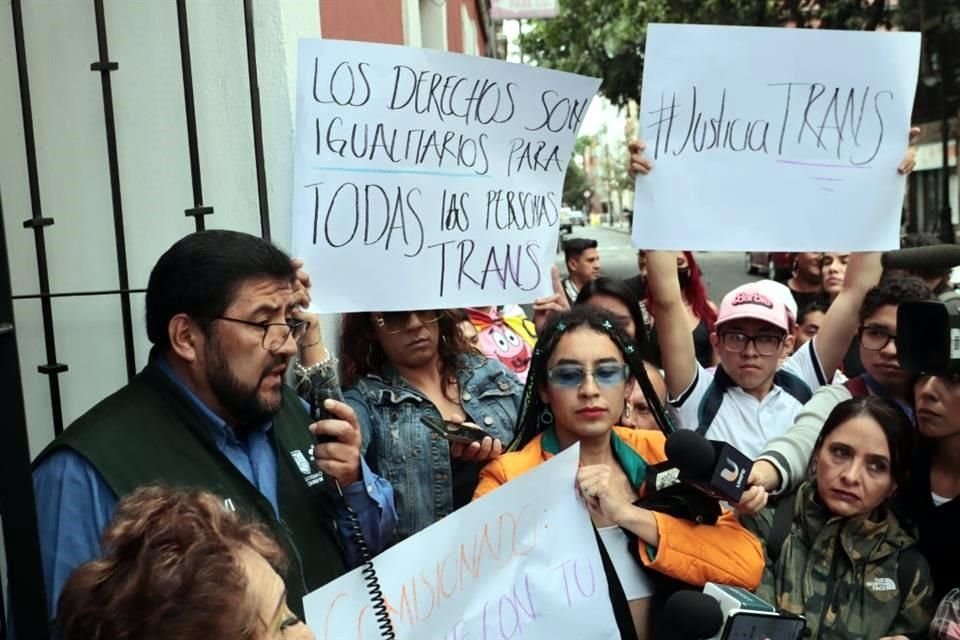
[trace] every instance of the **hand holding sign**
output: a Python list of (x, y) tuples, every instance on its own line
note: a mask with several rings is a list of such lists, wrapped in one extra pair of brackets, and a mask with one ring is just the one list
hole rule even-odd
[(538, 332), (542, 330), (552, 315), (569, 310), (570, 306), (565, 295), (558, 267), (555, 265), (551, 267), (551, 285), (553, 293), (549, 296), (535, 300), (533, 305), (534, 317), (534, 324)]
[(647, 175), (653, 169), (653, 163), (644, 153), (647, 145), (641, 140), (635, 140), (628, 143), (628, 150), (629, 154), (628, 173), (631, 178), (635, 178), (639, 175)]
[[(898, 168), (900, 174), (905, 176), (910, 174), (916, 165), (916, 148), (911, 144), (908, 148)], [(911, 127), (909, 134), (909, 142), (912, 143), (919, 137), (921, 130), (919, 127)]]

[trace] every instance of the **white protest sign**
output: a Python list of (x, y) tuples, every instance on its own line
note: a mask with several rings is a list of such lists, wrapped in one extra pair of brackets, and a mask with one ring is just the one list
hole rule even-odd
[[(540, 638), (576, 638), (580, 640), (619, 638), (598, 548), (587, 510), (577, 497), (574, 488), (580, 448), (576, 444), (547, 462), (375, 557), (375, 565), (398, 639), (501, 640)], [(306, 621), (319, 640), (367, 640), (381, 637), (360, 568), (305, 596)]]
[(563, 181), (576, 134), (600, 80), (484, 58), (383, 44), (303, 39), (299, 47), (293, 211), (293, 254), (302, 257), (314, 279), (313, 306), (320, 312), (414, 310), (529, 302), (550, 292), (550, 269), (555, 256)]
[(730, 250), (882, 250), (898, 247), (905, 179), (896, 172), (906, 148), (918, 68), (921, 35), (914, 33), (887, 33), (798, 29), (656, 24), (648, 26), (639, 127), (655, 169), (648, 175), (637, 178), (633, 235), (634, 246), (653, 249)]

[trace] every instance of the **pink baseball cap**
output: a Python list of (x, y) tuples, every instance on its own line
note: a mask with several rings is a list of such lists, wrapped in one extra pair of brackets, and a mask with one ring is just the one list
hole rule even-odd
[(722, 300), (716, 322), (716, 326), (738, 319), (756, 319), (773, 325), (786, 332), (790, 331), (789, 318), (789, 310), (781, 296), (773, 295), (770, 290), (759, 282), (752, 282), (740, 286), (729, 292)]

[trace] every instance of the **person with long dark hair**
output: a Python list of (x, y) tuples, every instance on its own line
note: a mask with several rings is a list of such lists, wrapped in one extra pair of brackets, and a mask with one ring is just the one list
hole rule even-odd
[[(666, 386), (661, 373), (655, 366), (647, 361), (651, 348), (649, 339), (638, 300), (629, 286), (620, 280), (602, 276), (582, 287), (574, 305), (587, 305), (605, 310), (615, 319), (620, 329), (630, 338), (645, 361), (644, 366), (647, 376), (655, 391), (658, 399), (662, 404), (666, 399)], [(641, 428), (657, 429), (657, 425), (641, 385), (634, 384), (620, 421), (620, 425)]]
[[(345, 314), (341, 339), (341, 374), (345, 401), (355, 410), (362, 434), (362, 451), (369, 465), (393, 484), (399, 519), (396, 536), (398, 541), (414, 534), (469, 502), (475, 488), (481, 463), (497, 457), (513, 437), (522, 387), (515, 375), (497, 361), (485, 357), (466, 340), (454, 316), (446, 311), (421, 310)], [(483, 429), (489, 436), (468, 446), (439, 439), (420, 419), (425, 418), (466, 423)]]
[[(647, 467), (666, 460), (664, 432), (617, 427), (632, 385), (631, 370), (648, 386), (639, 351), (610, 314), (583, 304), (552, 319), (541, 333), (526, 385), (516, 439), (507, 447), (509, 452), (484, 467), (474, 497), (479, 498), (578, 442), (581, 448), (576, 490), (583, 496), (610, 560), (608, 582), (620, 586), (611, 588), (628, 602), (633, 627), (626, 636), (647, 638), (651, 596), (654, 586), (646, 571), (654, 571), (700, 588), (707, 580), (751, 588), (758, 584), (763, 564), (759, 543), (730, 513), (724, 513), (714, 525), (700, 524), (633, 505), (652, 492), (645, 484)], [(653, 399), (662, 430), (671, 430), (660, 405)]]
[(896, 404), (873, 395), (841, 401), (827, 418), (810, 459), (809, 480), (775, 506), (742, 520), (765, 543), (766, 567), (757, 596), (785, 610), (806, 617), (809, 638), (850, 640), (885, 638), (925, 637), (935, 604), (929, 566), (917, 548), (917, 540), (891, 508), (891, 497), (900, 489), (906, 489), (912, 459), (914, 432), (909, 420)]
[(617, 322), (618, 326), (626, 335), (632, 339), (640, 354), (645, 358), (650, 348), (650, 341), (640, 307), (640, 302), (633, 292), (623, 281), (608, 277), (600, 276), (582, 287), (573, 305), (588, 304), (592, 306), (606, 310)]
[(921, 438), (914, 461), (910, 491), (901, 495), (902, 506), (915, 520), (919, 529), (921, 549), (931, 565), (937, 599), (941, 598), (953, 589), (960, 588), (960, 556), (957, 552), (956, 534), (960, 529), (960, 375), (944, 371), (937, 374), (927, 373), (918, 377), (913, 386), (916, 424)]

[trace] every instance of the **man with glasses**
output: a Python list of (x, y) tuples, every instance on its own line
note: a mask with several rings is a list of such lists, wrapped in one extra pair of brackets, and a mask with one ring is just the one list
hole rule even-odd
[(676, 272), (674, 253), (651, 251), (647, 253), (648, 283), (652, 293), (669, 399), (683, 428), (696, 429), (711, 439), (728, 442), (748, 456), (755, 457), (770, 439), (785, 432), (812, 392), (832, 379), (856, 330), (858, 309), (865, 293), (880, 278), (879, 254), (861, 254), (852, 259), (843, 292), (828, 313), (817, 336), (804, 347), (791, 355), (794, 339), (791, 333), (795, 319), (781, 295), (775, 295), (763, 283), (750, 283), (734, 289), (722, 299), (711, 343), (721, 359), (715, 373), (710, 373), (697, 363)]
[(751, 488), (744, 496), (740, 506), (743, 510), (757, 511), (766, 503), (766, 494), (791, 490), (807, 477), (807, 467), (821, 428), (834, 407), (850, 398), (871, 395), (887, 398), (900, 406), (909, 417), (913, 418), (911, 374), (900, 368), (896, 350), (897, 314), (899, 303), (934, 299), (933, 294), (923, 281), (910, 277), (888, 279), (868, 292), (860, 309), (857, 337), (860, 357), (866, 372), (844, 383), (820, 387), (796, 416), (794, 423), (785, 433), (769, 441), (755, 463), (749, 481)]
[[(60, 590), (75, 566), (100, 556), (99, 539), (120, 498), (144, 484), (159, 483), (210, 490), (220, 496), (227, 510), (239, 511), (267, 526), (284, 548), (290, 565), (287, 575), (290, 608), (302, 615), (302, 596), (341, 575), (357, 561), (348, 504), (356, 514), (368, 544), (375, 553), (389, 542), (396, 519), (390, 485), (370, 471), (360, 458), (360, 431), (350, 407), (328, 400), (326, 408), (333, 418), (314, 422), (300, 398), (284, 382), (286, 369), (303, 341), (304, 364), (310, 364), (306, 351), (319, 342), (319, 327), (304, 320), (303, 308), (309, 301), (309, 280), (281, 250), (255, 236), (229, 231), (205, 231), (185, 236), (160, 257), (150, 276), (146, 296), (146, 330), (153, 346), (147, 365), (130, 383), (82, 415), (36, 459), (34, 480), (49, 610), (53, 617)], [(333, 497), (338, 489), (345, 498)]]
[[(452, 313), (434, 310), (351, 313), (344, 316), (340, 355), (342, 362), (344, 398), (356, 413), (363, 436), (364, 457), (373, 469), (389, 481), (395, 490), (399, 517), (396, 537), (401, 540), (414, 534), (470, 502), (483, 464), (499, 455), (513, 437), (523, 389), (516, 376), (499, 361), (486, 358), (467, 342)], [(473, 423), (489, 435), (469, 445), (447, 441), (423, 423), (422, 419)]]

